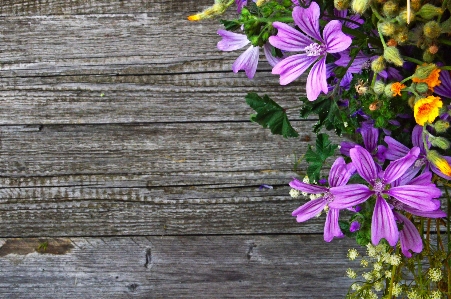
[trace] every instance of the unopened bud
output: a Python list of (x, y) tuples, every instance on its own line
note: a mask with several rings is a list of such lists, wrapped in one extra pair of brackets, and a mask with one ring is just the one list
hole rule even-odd
[(199, 13), (194, 15), (188, 16), (188, 20), (191, 21), (200, 21), (200, 20), (212, 18), (220, 15), (224, 13), (231, 4), (232, 6), (233, 2), (232, 1), (222, 0), (218, 0), (210, 7)]
[(408, 34), (409, 32), (407, 27), (402, 27), (398, 30), (397, 30), (393, 36), (393, 37), (399, 44), (403, 44), (407, 42), (408, 40)]
[(413, 22), (415, 19), (415, 15), (413, 11), (411, 9), (410, 14), (410, 18), (408, 17), (408, 13), (406, 8), (402, 10), (401, 10), (397, 18), (398, 22), (403, 25), (406, 24)]
[(448, 149), (450, 147), (450, 143), (447, 139), (442, 137), (437, 137), (433, 136), (429, 138), (429, 140), (433, 146), (437, 147), (444, 150)]
[(420, 79), (424, 79), (428, 78), (432, 71), (433, 71), (438, 68), (437, 67), (435, 64), (431, 63), (426, 65), (418, 66), (413, 75), (413, 77)]
[(378, 109), (379, 109), (380, 105), (379, 102), (375, 101), (377, 102), (374, 102), (369, 105), (369, 109), (370, 111), (374, 111)]
[(402, 66), (404, 62), (402, 59), (398, 49), (395, 47), (385, 47), (383, 56), (388, 62), (392, 63), (397, 66)]
[(377, 74), (384, 70), (386, 66), (384, 57), (380, 56), (379, 57), (372, 61), (371, 66), (372, 71)]
[(433, 150), (429, 150), (427, 153), (427, 159), (435, 166), (444, 174), (447, 176), (451, 176), (451, 167), (448, 162), (448, 161), (443, 158), (437, 151)]
[(396, 16), (396, 15), (398, 11), (398, 4), (393, 1), (388, 1), (386, 2), (385, 2), (382, 8), (383, 13), (388, 17), (392, 17)]
[(423, 61), (429, 63), (433, 62), (435, 58), (435, 55), (433, 54), (428, 50), (427, 50), (423, 52)]
[(397, 42), (397, 41), (393, 39), (389, 39), (386, 44), (388, 45), (386, 46), (391, 46), (396, 47), (398, 43)]
[(389, 22), (384, 22), (379, 25), (379, 31), (385, 36), (392, 36), (395, 32), (396, 27), (393, 23)]
[(416, 83), (415, 89), (420, 93), (425, 93), (427, 92), (429, 88), (427, 84), (425, 83), (418, 83), (417, 85)]
[(429, 21), (424, 25), (423, 32), (426, 37), (432, 39), (434, 39), (440, 36), (441, 32), (441, 29), (439, 23), (435, 21)]
[(418, 15), (422, 18), (428, 20), (430, 20), (442, 14), (443, 12), (444, 11), (440, 8), (428, 3), (429, 4), (424, 4), (416, 14)]
[(434, 128), (437, 133), (445, 133), (449, 127), (450, 126), (449, 122), (443, 120), (439, 120), (434, 123)]
[(349, 7), (351, 0), (334, 0), (334, 7), (338, 10), (343, 10), (349, 8)]
[(410, 5), (412, 10), (417, 11), (419, 10), (421, 6), (421, 1), (423, 0), (410, 0)]
[(351, 8), (354, 12), (359, 14), (361, 15), (369, 8), (370, 4), (370, 0), (352, 0), (351, 4)]
[(386, 85), (384, 89), (384, 93), (386, 97), (391, 98), (393, 97), (393, 93), (392, 88), (393, 83), (390, 83)]
[(382, 95), (380, 94), (384, 93), (385, 85), (383, 82), (378, 80), (379, 81), (376, 81), (374, 85), (373, 90), (377, 95)]
[(411, 96), (408, 100), (408, 105), (413, 109), (415, 104), (416, 98), (415, 96)]

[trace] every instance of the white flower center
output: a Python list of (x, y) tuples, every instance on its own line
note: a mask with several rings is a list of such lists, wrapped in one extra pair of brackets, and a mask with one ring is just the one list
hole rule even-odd
[(426, 163), (425, 158), (419, 158), (421, 159), (417, 159), (414, 164), (415, 167), (421, 167), (425, 165)]
[(374, 183), (373, 190), (377, 193), (381, 193), (384, 189), (385, 185), (379, 180), (378, 180)]
[(304, 50), (305, 51), (307, 56), (318, 56), (322, 55), (325, 51), (325, 47), (324, 46), (317, 43), (311, 43), (311, 44), (305, 47)]

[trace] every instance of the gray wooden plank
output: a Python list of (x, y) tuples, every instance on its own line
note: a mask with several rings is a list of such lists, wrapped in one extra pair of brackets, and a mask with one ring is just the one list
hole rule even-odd
[[(2, 239), (0, 250), (0, 293), (7, 298), (281, 298), (340, 298), (344, 296), (351, 281), (345, 277), (345, 270), (351, 265), (346, 258), (346, 250), (355, 244), (349, 239), (337, 240), (329, 244), (325, 243), (320, 236), (274, 235), (268, 236), (257, 236), (214, 236), (95, 238), (29, 239)], [(42, 245), (47, 242), (47, 251), (42, 250)], [(40, 250), (35, 250), (41, 245)]]

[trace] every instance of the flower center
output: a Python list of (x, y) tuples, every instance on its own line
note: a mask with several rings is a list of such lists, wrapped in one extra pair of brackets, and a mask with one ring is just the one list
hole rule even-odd
[(381, 193), (384, 189), (385, 185), (379, 180), (378, 180), (374, 183), (373, 190), (377, 193)]
[(417, 159), (414, 164), (415, 167), (421, 167), (426, 164), (425, 158), (419, 158), (421, 159)]
[(327, 204), (331, 203), (334, 199), (333, 195), (329, 192), (326, 192), (323, 197), (323, 200), (327, 202)]
[(311, 43), (311, 44), (305, 47), (304, 50), (305, 51), (307, 56), (318, 56), (322, 55), (325, 51), (325, 47), (324, 46), (317, 43)]

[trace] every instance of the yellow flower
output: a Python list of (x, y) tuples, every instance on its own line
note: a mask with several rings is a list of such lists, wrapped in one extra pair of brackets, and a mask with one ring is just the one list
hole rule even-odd
[(397, 95), (401, 96), (401, 90), (407, 87), (403, 84), (399, 82), (396, 82), (391, 85), (391, 91), (393, 92), (393, 96), (397, 96)]
[(431, 91), (433, 91), (435, 86), (439, 86), (441, 83), (441, 81), (439, 79), (439, 74), (441, 70), (437, 68), (433, 70), (432, 70), (426, 79), (422, 79), (415, 77), (413, 77), (412, 80), (414, 83), (426, 83)]
[(443, 105), (442, 101), (441, 101), (440, 97), (428, 96), (427, 98), (423, 98), (417, 101), (414, 106), (414, 116), (417, 123), (422, 126), (427, 122), (432, 123), (439, 114), (439, 110)]

